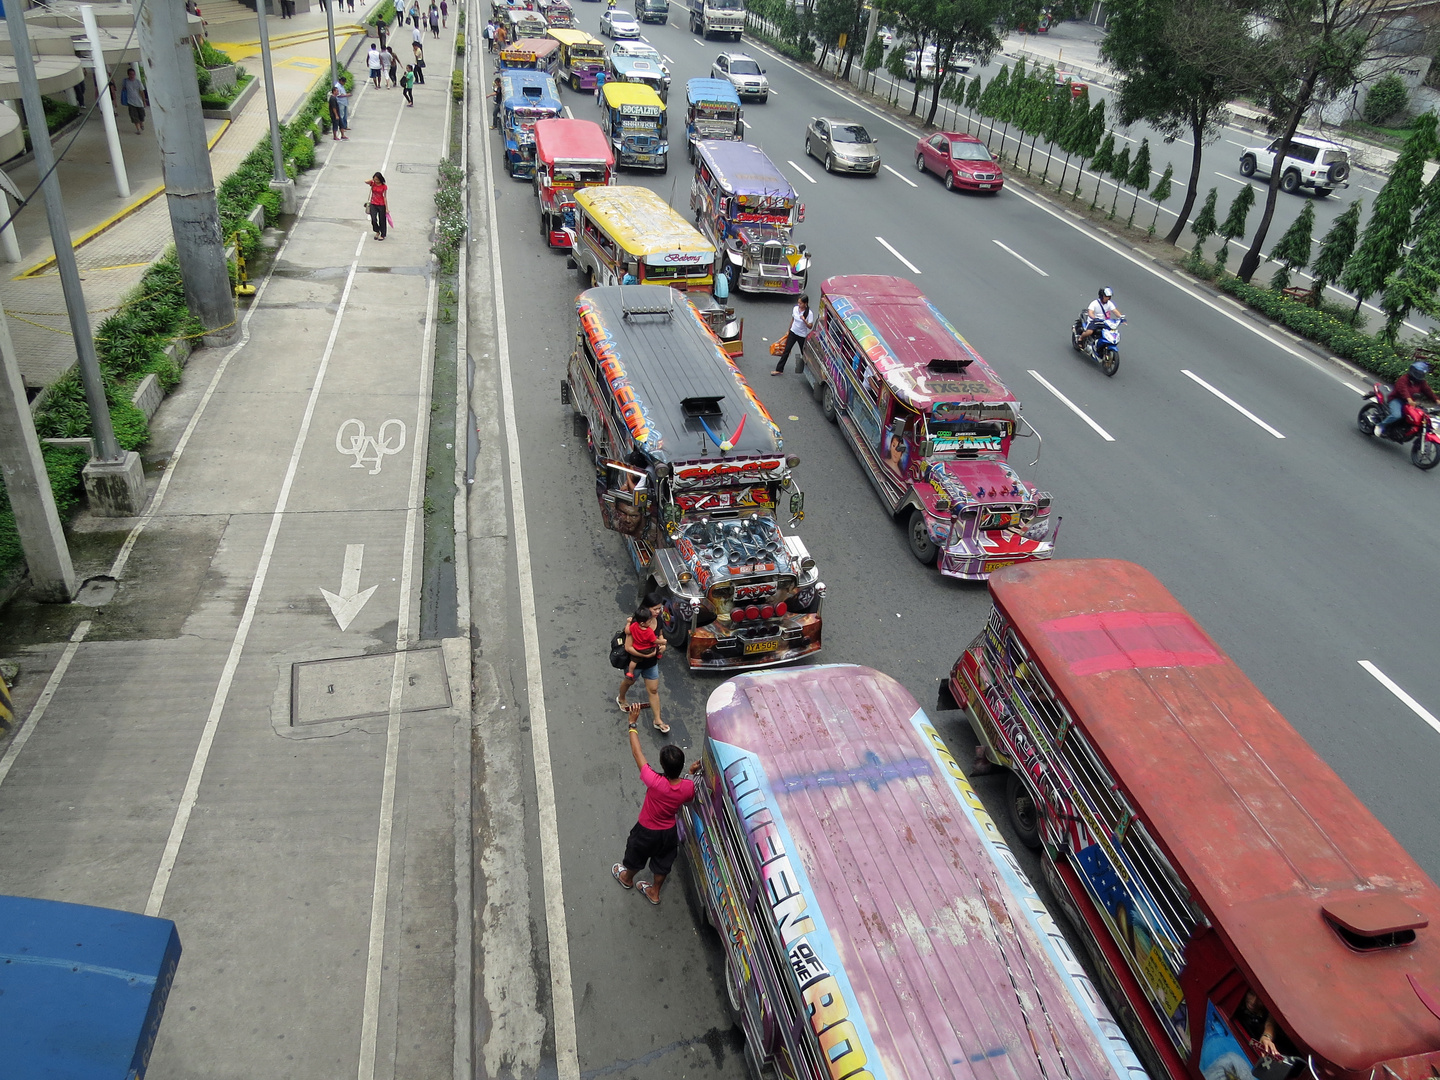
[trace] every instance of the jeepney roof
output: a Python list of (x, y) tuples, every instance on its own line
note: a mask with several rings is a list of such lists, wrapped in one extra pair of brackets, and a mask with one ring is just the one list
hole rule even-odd
[(602, 128), (593, 121), (559, 117), (540, 120), (535, 124), (535, 140), (537, 159), (551, 164), (558, 161), (603, 163), (608, 166), (615, 164), (613, 150)]
[(687, 100), (688, 104), (711, 103), (733, 105), (739, 108), (740, 102), (738, 94), (733, 85), (727, 80), (706, 77), (702, 78), (693, 78), (687, 81)]
[(607, 81), (604, 88), (604, 94), (606, 105), (611, 107), (630, 106), (653, 106), (663, 112), (664, 105), (655, 90), (648, 86), (641, 84)]
[(648, 188), (625, 185), (590, 186), (576, 193), (577, 203), (591, 216), (601, 221), (607, 232), (630, 254), (640, 256), (677, 252), (709, 253), (712, 263), (716, 248), (684, 218), (669, 206), (662, 197)]
[(545, 72), (533, 70), (504, 69), (500, 74), (502, 81), (502, 101), (508, 107), (523, 106), (547, 109), (559, 114), (563, 107), (559, 99), (559, 93), (553, 78)]
[(525, 54), (532, 54), (538, 57), (543, 57), (559, 50), (559, 42), (548, 37), (542, 38), (527, 37), (508, 43), (501, 52), (502, 62), (507, 55), (516, 53)]
[(579, 44), (592, 44), (603, 49), (603, 43), (581, 29), (567, 28), (553, 28), (548, 31), (550, 37), (568, 46)]
[(789, 181), (760, 148), (751, 144), (728, 140), (703, 140), (696, 143), (696, 154), (705, 161), (722, 187), (735, 194), (745, 196), (769, 195), (794, 201), (795, 193)]
[[(990, 577), (990, 592), (1071, 712), (1156, 843), (1161, 847), (1267, 1007), (1310, 1049), (1345, 1069), (1367, 1072), (1385, 1061), (1401, 1076), (1433, 1076), (1432, 1065), (1397, 1066), (1398, 1059), (1440, 1052), (1440, 1020), (1427, 1009), (1406, 977), (1411, 973), (1433, 995), (1440, 985), (1440, 891), (1388, 831), (1150, 572), (1128, 561), (1071, 559), (1011, 567)], [(1358, 901), (1407, 911), (1430, 921), (1411, 944), (1359, 952), (1346, 945), (1321, 909)]]
[[(779, 453), (783, 445), (779, 430), (735, 363), (682, 293), (662, 285), (605, 286), (585, 291), (576, 299), (580, 327), (600, 363), (607, 365), (606, 378), (614, 394), (627, 389), (636, 408), (625, 410), (624, 418), (637, 445), (655, 461), (671, 463)], [(719, 411), (697, 416), (691, 403), (699, 401)], [(722, 452), (713, 437), (733, 441), (732, 451)]]
[(1072, 957), (1062, 961), (1032, 885), (1015, 872), (1012, 856), (914, 697), (892, 677), (857, 665), (818, 665), (791, 670), (738, 675), (712, 691), (706, 706), (706, 751), (716, 772), (706, 781), (730, 786), (740, 829), (764, 830), (739, 839), (745, 851), (765, 851), (768, 901), (790, 964), (781, 966), (805, 986), (828, 973), (839, 985), (827, 1014), (852, 1021), (861, 1055), (845, 1055), (846, 1070), (863, 1066), (876, 1080), (949, 1076), (986, 1080), (1144, 1076), (1143, 1070)]
[[(945, 317), (909, 280), (889, 275), (846, 275), (829, 278), (821, 284), (822, 300), (833, 307), (896, 397), (918, 411), (929, 412), (937, 402), (1003, 405), (1017, 400), (995, 373)], [(936, 361), (949, 361), (948, 370), (937, 370)], [(957, 371), (955, 361), (964, 367)]]
[(619, 76), (648, 75), (657, 80), (663, 80), (664, 72), (659, 60), (648, 56), (636, 56), (626, 53), (612, 52), (609, 58), (611, 65)]

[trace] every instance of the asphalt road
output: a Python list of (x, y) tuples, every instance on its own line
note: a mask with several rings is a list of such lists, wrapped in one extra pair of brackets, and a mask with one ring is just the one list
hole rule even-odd
[[(913, 169), (914, 133), (869, 115), (891, 171), (873, 179), (830, 176), (803, 155), (803, 126), (812, 115), (867, 114), (839, 91), (748, 42), (774, 87), (769, 104), (746, 106), (750, 137), (789, 175), (809, 210), (798, 235), (816, 257), (811, 292), (831, 273), (892, 273), (911, 276), (1001, 373), (1045, 439), (1035, 478), (1055, 495), (1061, 557), (1123, 557), (1143, 563), (1158, 575), (1432, 875), (1440, 877), (1440, 789), (1429, 780), (1440, 764), (1440, 736), (1358, 662), (1367, 659), (1432, 712), (1440, 708), (1440, 681), (1425, 626), (1440, 602), (1429, 531), (1436, 519), (1436, 476), (1417, 472), (1398, 448), (1362, 439), (1355, 430), (1359, 382), (1296, 350), (1291, 342), (1013, 187), (996, 197), (955, 196)], [(608, 877), (639, 804), (640, 788), (626, 750), (604, 643), (634, 601), (634, 576), (618, 537), (602, 530), (584, 453), (558, 392), (574, 337), (573, 301), (580, 279), (539, 237), (532, 186), (499, 174), (494, 187), (544, 692), (580, 1070), (583, 1076), (741, 1077), (745, 1070), (723, 995), (719, 947), (687, 906), (680, 873), (655, 911)], [(766, 343), (785, 331), (789, 303), (731, 297), (745, 317), (745, 369), (782, 429), (808, 498), (801, 533), (829, 583), (823, 660), (864, 662), (898, 677), (928, 709), (951, 662), (981, 625), (989, 605), (984, 587), (945, 580), (910, 557), (901, 529), (890, 522), (837, 429), (826, 423), (801, 377), (770, 378)], [(1119, 374), (1108, 380), (1069, 350), (1067, 325), (1100, 284), (1111, 284), (1128, 319)], [(661, 678), (666, 718), (681, 746), (699, 744), (706, 696), (717, 683), (667, 666)], [(674, 72), (673, 102), (726, 44), (697, 42), (673, 13), (671, 25), (645, 29)], [(689, 196), (682, 127), (673, 119), (670, 175), (626, 174), (621, 181), (651, 186), (684, 212)], [(533, 924), (545, 926), (540, 842), (528, 834)], [(962, 756), (970, 737), (956, 714), (943, 716), (941, 728)], [(595, 117), (593, 97), (562, 91), (577, 117)], [(599, 5), (577, 5), (579, 25), (596, 32)], [(476, 150), (498, 155), (495, 134), (476, 129)], [(552, 965), (538, 944), (533, 962), (545, 981)], [(1033, 459), (1034, 440), (1017, 442), (1016, 463)], [(517, 644), (510, 666), (524, 678)]]

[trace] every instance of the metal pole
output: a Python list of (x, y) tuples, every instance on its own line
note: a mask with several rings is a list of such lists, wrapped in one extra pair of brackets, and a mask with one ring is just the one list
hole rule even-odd
[(328, 39), (331, 67), (331, 85), (339, 81), (333, 13), (333, 5), (339, 0), (320, 0), (326, 11)]
[(149, 78), (149, 90), (164, 171), (168, 206), (187, 306), (207, 330), (208, 344), (225, 343), (235, 338), (235, 310), (218, 211), (185, 7), (177, 2), (136, 2), (136, 24)]
[(283, 184), (287, 178), (284, 166), (283, 152), (278, 119), (268, 34), (266, 9), (268, 0), (257, 0), (256, 6), (270, 131), (274, 176), (274, 181), (278, 184)]
[(128, 198), (131, 193), (113, 106), (108, 87), (110, 81), (108, 69), (105, 64), (96, 21), (91, 5), (82, 4), (80, 10), (91, 53), (90, 60), (95, 76), (98, 101), (102, 117), (118, 195), (122, 199)]
[(37, 170), (41, 177), (45, 208), (91, 420), (97, 461), (112, 462), (122, 460), (125, 456), (116, 439), (96, 354), (86, 306), (66, 217), (28, 35), (28, 27), (18, 5), (12, 5), (7, 21)]

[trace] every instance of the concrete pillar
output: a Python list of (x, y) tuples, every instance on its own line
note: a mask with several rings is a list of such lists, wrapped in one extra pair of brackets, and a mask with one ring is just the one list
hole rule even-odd
[(180, 2), (136, 2), (136, 24), (148, 75), (148, 89), (155, 128), (161, 151), (168, 205), (187, 305), (208, 331), (204, 339), (207, 345), (227, 345), (239, 335), (225, 254), (226, 238), (222, 236), (185, 10)]
[(7, 322), (0, 312), (0, 466), (37, 600), (68, 604), (76, 590), (74, 570), (54, 500)]
[(90, 62), (94, 72), (100, 110), (107, 141), (118, 197), (126, 200), (130, 195), (127, 171), (120, 142), (112, 100), (107, 88), (109, 79), (99, 38), (98, 29), (92, 7), (86, 4), (79, 6), (90, 49)]
[[(9, 263), (19, 263), (22, 257), (14, 227), (12, 223), (6, 225), (0, 232), (0, 258)], [(0, 221), (9, 221), (14, 211), (9, 194), (4, 192), (0, 192)]]

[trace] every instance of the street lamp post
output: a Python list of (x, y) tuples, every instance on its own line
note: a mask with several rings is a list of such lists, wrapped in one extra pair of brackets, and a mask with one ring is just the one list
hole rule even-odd
[(267, 22), (267, 0), (257, 0), (256, 7), (269, 123), (274, 175), (269, 187), (281, 195), (281, 210), (287, 214), (293, 214), (297, 208), (295, 183), (286, 175), (277, 108)]

